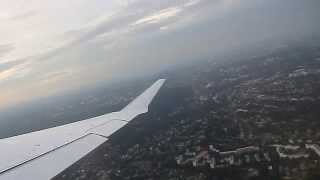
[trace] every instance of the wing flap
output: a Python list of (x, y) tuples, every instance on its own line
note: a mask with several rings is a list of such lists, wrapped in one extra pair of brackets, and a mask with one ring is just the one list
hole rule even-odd
[(29, 161), (12, 169), (10, 169), (2, 173), (0, 177), (1, 180), (15, 180), (19, 179), (32, 180), (40, 180), (49, 179), (53, 177), (76, 162), (81, 158), (93, 150), (107, 140), (107, 139), (98, 135), (89, 134), (74, 141), (66, 145), (56, 149), (46, 154)]
[(104, 124), (100, 125), (100, 126), (89, 131), (90, 134), (96, 134), (104, 137), (108, 137), (124, 126), (128, 123), (127, 121), (119, 120), (113, 120), (109, 121)]

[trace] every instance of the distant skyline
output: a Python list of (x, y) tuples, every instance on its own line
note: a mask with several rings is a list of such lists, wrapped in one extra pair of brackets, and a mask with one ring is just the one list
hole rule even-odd
[(70, 0), (66, 1), (36, 0), (2, 0), (0, 9), (0, 108), (10, 105), (55, 93), (92, 86), (92, 84), (103, 82), (110, 82), (137, 76), (145, 75), (165, 69), (173, 65), (194, 60), (209, 58), (217, 53), (226, 52), (240, 46), (275, 37), (298, 36), (319, 32), (320, 4), (318, 0), (179, 0)]

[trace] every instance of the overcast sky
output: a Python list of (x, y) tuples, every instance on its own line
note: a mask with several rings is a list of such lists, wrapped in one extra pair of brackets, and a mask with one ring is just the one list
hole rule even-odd
[(68, 90), (92, 86), (94, 83), (114, 81), (125, 78), (159, 71), (177, 63), (208, 58), (219, 52), (226, 52), (234, 47), (270, 38), (290, 35), (297, 36), (319, 32), (319, 0), (313, 0), (66, 0), (1, 0), (0, 12), (0, 108), (15, 103)]

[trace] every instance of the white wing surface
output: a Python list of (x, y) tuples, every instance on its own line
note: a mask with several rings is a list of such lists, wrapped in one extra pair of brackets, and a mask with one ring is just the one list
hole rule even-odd
[(124, 126), (138, 115), (148, 112), (148, 107), (152, 100), (166, 80), (160, 79), (123, 109), (120, 111), (89, 119), (65, 125), (47, 129), (12, 137), (3, 139), (0, 139), (0, 180), (14, 180), (18, 179), (31, 180), (37, 180), (50, 179), (74, 163), (106, 141), (107, 141), (109, 136)]

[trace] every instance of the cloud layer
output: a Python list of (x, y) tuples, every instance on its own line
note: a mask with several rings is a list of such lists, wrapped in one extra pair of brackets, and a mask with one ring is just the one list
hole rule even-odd
[(0, 9), (0, 37), (3, 41), (0, 45), (0, 95), (1, 105), (19, 102), (23, 100), (90, 85), (100, 82), (110, 82), (135, 76), (139, 76), (162, 70), (173, 65), (189, 61), (210, 58), (215, 54), (227, 52), (236, 47), (243, 46), (266, 39), (302, 36), (319, 32), (319, 25), (318, 20), (320, 16), (318, 9), (320, 2), (316, 0), (305, 1), (295, 0), (156, 0), (113, 0), (107, 1), (91, 0), (77, 0), (63, 1), (35, 0), (22, 2), (17, 0), (4, 0)]

